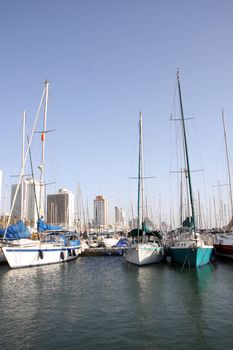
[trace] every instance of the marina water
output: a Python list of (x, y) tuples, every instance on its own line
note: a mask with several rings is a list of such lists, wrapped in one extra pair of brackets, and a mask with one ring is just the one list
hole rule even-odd
[(146, 349), (231, 349), (233, 337), (232, 331), (233, 319), (233, 262), (223, 261), (214, 264), (214, 269), (209, 265), (197, 270), (182, 269), (168, 264), (157, 264), (141, 267), (126, 264), (121, 256), (109, 257), (81, 257), (68, 263), (39, 267), (12, 270), (6, 265), (0, 266), (0, 290), (1, 300), (0, 317), (1, 321), (0, 334), (0, 349), (34, 349), (44, 349), (48, 350), (59, 349), (125, 349), (129, 350)]

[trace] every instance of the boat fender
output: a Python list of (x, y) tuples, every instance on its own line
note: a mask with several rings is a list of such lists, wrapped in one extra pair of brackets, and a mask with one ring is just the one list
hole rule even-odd
[(41, 250), (39, 250), (39, 258), (42, 259), (43, 259), (43, 251)]
[(69, 248), (68, 250), (68, 255), (71, 256), (72, 254), (72, 252)]
[(65, 257), (64, 255), (64, 252), (62, 251), (61, 250), (60, 257), (63, 261)]
[(75, 258), (76, 255), (75, 248), (73, 251), (73, 255)]

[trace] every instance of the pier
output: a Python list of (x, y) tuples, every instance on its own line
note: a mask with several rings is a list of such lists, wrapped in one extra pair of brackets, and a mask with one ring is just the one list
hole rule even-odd
[(98, 247), (94, 248), (87, 248), (80, 254), (81, 258), (83, 256), (106, 256), (117, 255), (121, 256), (126, 248), (118, 247), (107, 248), (103, 247)]

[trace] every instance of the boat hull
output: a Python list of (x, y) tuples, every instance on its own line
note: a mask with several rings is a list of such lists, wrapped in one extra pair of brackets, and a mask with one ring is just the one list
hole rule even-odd
[(119, 240), (120, 239), (112, 238), (103, 238), (102, 241), (103, 245), (107, 248), (111, 248), (116, 245)]
[(34, 246), (20, 247), (2, 247), (3, 252), (8, 263), (11, 268), (18, 268), (45, 265), (59, 263), (75, 259), (81, 252), (81, 245), (76, 245), (67, 247), (65, 246), (55, 246), (47, 244), (45, 245), (42, 244), (35, 247)]
[(133, 264), (141, 266), (141, 265), (145, 265), (160, 262), (164, 259), (164, 251), (163, 247), (157, 247), (142, 245), (138, 245), (127, 248), (124, 255), (126, 261)]
[(0, 264), (8, 263), (7, 262), (7, 261), (4, 254), (2, 250), (2, 248), (0, 248)]
[(183, 266), (188, 266), (192, 267), (197, 268), (201, 267), (210, 263), (213, 250), (213, 246), (208, 246), (204, 247), (171, 247), (170, 249), (170, 253), (172, 262), (174, 262)]
[(232, 258), (233, 260), (233, 244), (214, 244), (215, 252), (215, 253), (217, 256), (221, 256), (229, 258)]

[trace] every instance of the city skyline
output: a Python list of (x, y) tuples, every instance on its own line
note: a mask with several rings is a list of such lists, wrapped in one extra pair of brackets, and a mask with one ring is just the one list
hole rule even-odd
[[(10, 206), (10, 190), (13, 180), (11, 176), (20, 172), (21, 160), (21, 136), (22, 114), (26, 109), (27, 133), (29, 133), (38, 107), (45, 79), (50, 82), (48, 108), (48, 130), (56, 130), (46, 135), (45, 175), (47, 193), (56, 193), (59, 188), (67, 188), (74, 193), (79, 182), (84, 203), (90, 202), (99, 194), (104, 194), (111, 204), (110, 215), (114, 219), (114, 206), (124, 208), (127, 217), (131, 217), (131, 210), (136, 211), (137, 183), (131, 177), (137, 176), (138, 128), (138, 116), (141, 109), (143, 116), (144, 133), (145, 175), (154, 179), (145, 181), (145, 191), (150, 209), (155, 217), (170, 222), (173, 215), (178, 222), (179, 202), (176, 176), (170, 172), (176, 170), (174, 159), (174, 142), (170, 140), (174, 125), (169, 120), (174, 108), (174, 96), (177, 66), (180, 70), (185, 117), (194, 119), (187, 121), (191, 154), (190, 161), (193, 172), (193, 189), (197, 202), (199, 190), (203, 210), (214, 219), (214, 199), (217, 208), (221, 209), (220, 201), (228, 214), (229, 207), (228, 183), (221, 115), (224, 108), (229, 144), (229, 153), (233, 155), (232, 94), (233, 73), (231, 66), (233, 51), (231, 40), (233, 29), (232, 19), (233, 3), (229, 0), (220, 1), (214, 0), (188, 2), (183, 0), (147, 1), (132, 0), (106, 1), (55, 1), (35, 3), (25, 0), (18, 2), (1, 4), (0, 22), (2, 37), (2, 78), (4, 85), (0, 107), (0, 116), (4, 131), (1, 138), (0, 167), (3, 171), (2, 209)], [(39, 135), (35, 134), (32, 146), (32, 159), (36, 173), (41, 157)], [(42, 130), (42, 121), (37, 131)], [(32, 173), (28, 164), (27, 173)]]

